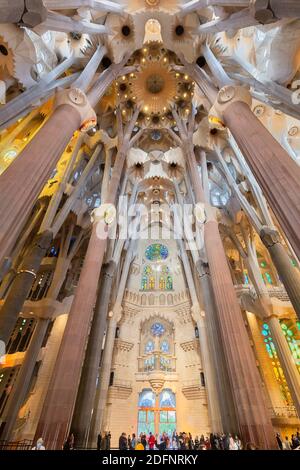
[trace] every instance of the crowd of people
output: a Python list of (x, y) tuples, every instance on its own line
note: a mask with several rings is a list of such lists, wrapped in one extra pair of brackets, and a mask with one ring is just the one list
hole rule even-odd
[(276, 439), (280, 450), (300, 450), (300, 433), (298, 430), (296, 434), (292, 434), (290, 440), (288, 436), (286, 436), (283, 440), (279, 433), (276, 434)]
[(204, 437), (204, 435), (192, 437), (191, 433), (182, 432), (178, 433), (174, 431), (172, 435), (165, 433), (153, 435), (150, 431), (149, 436), (142, 432), (137, 439), (136, 434), (128, 435), (127, 437), (126, 433), (122, 433), (119, 439), (119, 449), (122, 450), (199, 450), (241, 450), (243, 447), (240, 438), (236, 435), (234, 436), (230, 434), (210, 434), (210, 436)]
[[(171, 435), (165, 432), (160, 435), (149, 432), (149, 434), (141, 433), (137, 438), (136, 434), (128, 435), (124, 431), (119, 438), (119, 450), (213, 450), (259, 450), (253, 443), (247, 443), (244, 447), (240, 438), (236, 435), (222, 433), (214, 434), (212, 433), (208, 436), (204, 437), (204, 435), (192, 437), (191, 433), (181, 432), (179, 433), (175, 432)], [(290, 440), (287, 435), (283, 439), (279, 433), (275, 434), (279, 450), (300, 450), (300, 433), (298, 429), (295, 434), (292, 434)], [(97, 441), (97, 450), (111, 450), (111, 432), (99, 433)], [(75, 449), (74, 442), (74, 435), (70, 433), (64, 444), (62, 450), (68, 451)], [(43, 439), (39, 438), (32, 450), (45, 450)]]

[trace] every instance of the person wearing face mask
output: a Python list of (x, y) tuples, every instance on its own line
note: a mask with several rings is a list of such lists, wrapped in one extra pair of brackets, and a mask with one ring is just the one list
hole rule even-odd
[(39, 438), (37, 441), (36, 446), (33, 447), (32, 450), (45, 450), (45, 446), (43, 445), (44, 443), (43, 438)]

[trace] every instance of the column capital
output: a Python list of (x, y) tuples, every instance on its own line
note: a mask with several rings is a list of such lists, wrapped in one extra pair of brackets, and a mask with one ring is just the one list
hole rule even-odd
[(252, 102), (252, 98), (248, 88), (241, 86), (226, 85), (219, 90), (216, 100), (209, 112), (209, 116), (208, 117), (210, 126), (215, 128), (224, 129), (226, 126), (224, 122), (224, 113), (229, 106), (236, 102), (242, 102), (246, 104), (251, 107)]
[(279, 233), (274, 229), (270, 227), (266, 226), (263, 226), (260, 232), (260, 237), (265, 246), (269, 249), (270, 248), (276, 244), (280, 243), (281, 242)]
[(259, 23), (264, 24), (269, 24), (274, 22), (278, 20), (270, 4), (270, 0), (251, 0), (250, 9), (251, 12), (253, 16)]
[(106, 225), (111, 226), (115, 220), (116, 218), (116, 209), (115, 205), (111, 204), (101, 204), (98, 208), (94, 209), (91, 214), (91, 219), (93, 224), (97, 224), (100, 222), (104, 222)]
[(85, 93), (79, 88), (69, 88), (71, 89), (61, 90), (56, 93), (55, 103), (54, 107), (56, 108), (63, 105), (67, 105), (71, 106), (79, 113), (81, 120), (80, 130), (83, 132), (86, 132), (93, 128), (97, 123), (97, 118), (96, 114), (94, 110), (91, 106)]

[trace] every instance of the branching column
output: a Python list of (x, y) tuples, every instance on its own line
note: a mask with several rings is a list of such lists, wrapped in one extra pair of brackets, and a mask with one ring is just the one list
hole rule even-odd
[(81, 273), (55, 366), (35, 436), (44, 436), (47, 449), (60, 449), (66, 437), (70, 427), (75, 404), (88, 337), (97, 293), (98, 282), (107, 243), (109, 228), (115, 219), (115, 201), (126, 157), (127, 152), (136, 136), (130, 138), (140, 109), (137, 109), (123, 134), (120, 133), (119, 149), (115, 162), (109, 187), (109, 192), (107, 202), (95, 210), (95, 214), (92, 232)]
[(210, 113), (221, 117), (231, 132), (265, 195), (285, 234), (299, 259), (300, 259), (300, 168), (251, 111), (251, 97), (245, 88), (228, 86), (222, 88)]
[(122, 306), (121, 306), (130, 267), (133, 257), (133, 253), (134, 241), (131, 241), (131, 244), (126, 254), (118, 291), (116, 302), (112, 310), (109, 314), (108, 324), (105, 342), (103, 360), (101, 366), (101, 371), (99, 379), (99, 391), (97, 394), (94, 406), (95, 414), (89, 440), (90, 444), (94, 446), (96, 435), (102, 430), (104, 413), (105, 409), (109, 385), (109, 381), (111, 369), (116, 328), (122, 313)]
[(197, 325), (199, 333), (199, 340), (201, 355), (202, 365), (206, 379), (207, 389), (207, 396), (209, 412), (209, 416), (212, 430), (215, 433), (222, 431), (222, 425), (220, 409), (220, 404), (218, 398), (216, 373), (212, 361), (212, 357), (207, 336), (206, 317), (206, 313), (202, 312), (199, 305), (194, 283), (191, 270), (190, 265), (182, 240), (178, 240), (178, 243), (185, 272), (188, 285), (192, 301), (192, 315)]
[[(264, 449), (276, 448), (271, 420), (264, 399), (261, 382), (239, 305), (232, 281), (224, 249), (213, 209), (206, 203), (205, 208), (206, 221), (204, 225), (204, 241), (211, 275), (212, 287), (214, 292), (227, 365), (240, 429), (244, 442), (254, 442)], [(195, 193), (196, 202), (202, 207), (204, 203), (204, 196), (194, 152), (190, 148), (186, 153), (192, 182)]]
[(8, 256), (18, 237), (20, 232), (31, 212), (34, 204), (44, 186), (49, 178), (66, 146), (70, 140), (75, 130), (79, 128), (82, 122), (82, 116), (80, 110), (77, 105), (70, 100), (66, 100), (60, 104), (59, 103), (53, 113), (42, 128), (0, 177), (0, 192), (2, 200), (0, 211), (1, 224), (0, 231), (0, 264), (6, 255)]

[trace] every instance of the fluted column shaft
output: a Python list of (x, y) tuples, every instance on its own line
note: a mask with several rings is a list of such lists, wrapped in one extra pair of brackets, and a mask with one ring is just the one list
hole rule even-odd
[[(268, 449), (276, 447), (274, 437), (272, 425), (264, 399), (261, 381), (254, 358), (238, 301), (232, 281), (223, 245), (218, 228), (218, 224), (214, 216), (212, 207), (206, 204), (206, 221), (204, 225), (204, 240), (218, 316), (219, 323), (223, 342), (226, 361), (231, 384), (240, 431), (245, 442), (256, 442), (261, 448)], [(194, 152), (186, 151), (193, 186), (197, 203), (203, 204), (205, 200)]]
[(109, 386), (110, 375), (112, 362), (114, 345), (116, 328), (117, 326), (117, 318), (118, 312), (114, 312), (112, 317), (109, 318), (107, 330), (106, 334), (105, 345), (104, 351), (103, 360), (101, 364), (101, 371), (99, 379), (99, 395), (98, 393), (99, 400), (96, 396), (95, 409), (95, 417), (93, 425), (93, 429), (91, 430), (90, 441), (91, 445), (95, 444), (94, 439), (96, 433), (102, 431), (103, 420)]
[(225, 123), (230, 130), (266, 197), (286, 236), (294, 250), (299, 260), (300, 258), (300, 167), (292, 160), (288, 154), (255, 116), (248, 105), (240, 100), (227, 105), (223, 113)]
[(94, 404), (96, 392), (96, 384), (99, 368), (104, 334), (107, 326), (107, 315), (111, 293), (112, 285), (116, 266), (114, 262), (110, 262), (104, 269), (103, 276), (100, 281), (99, 294), (93, 319), (81, 377), (73, 418), (72, 426), (72, 430), (76, 436), (76, 445), (82, 447), (86, 446), (87, 442)]
[(109, 385), (109, 381), (113, 355), (114, 342), (116, 327), (120, 317), (122, 309), (121, 305), (125, 290), (133, 254), (134, 242), (132, 240), (126, 255), (120, 280), (118, 290), (116, 301), (109, 318), (108, 326), (106, 335), (103, 359), (101, 366), (101, 371), (99, 379), (99, 390), (96, 396), (94, 407), (95, 411), (95, 414), (89, 440), (90, 444), (93, 445), (97, 434), (100, 431), (103, 424), (103, 420)]
[[(61, 449), (70, 427), (75, 404), (90, 327), (90, 323), (93, 317), (93, 311), (96, 299), (98, 283), (104, 255), (107, 243), (108, 227), (101, 215), (101, 220), (94, 222), (84, 262), (60, 348), (40, 418), (36, 433), (37, 438), (43, 435), (47, 449)], [(126, 151), (118, 151), (110, 183), (107, 203), (114, 204), (126, 156)]]
[(222, 430), (227, 433), (234, 433), (238, 428), (236, 416), (236, 412), (227, 369), (225, 361), (221, 360), (224, 356), (224, 350), (217, 316), (213, 290), (209, 273), (208, 266), (205, 266), (197, 269), (198, 274), (202, 291), (204, 305), (206, 314), (205, 317), (207, 328), (208, 339), (216, 376), (216, 382), (222, 422)]
[(72, 136), (74, 131), (79, 128), (81, 121), (81, 116), (73, 106), (64, 104), (57, 107), (42, 128), (0, 177), (0, 191), (1, 197), (0, 218), (1, 222), (0, 231), (0, 265), (6, 255), (8, 256), (32, 210), (33, 206), (55, 167), (61, 155)]
[(192, 306), (192, 313), (197, 325), (199, 333), (199, 342), (201, 354), (202, 365), (206, 379), (207, 391), (207, 396), (209, 412), (209, 416), (211, 424), (212, 431), (216, 433), (222, 431), (222, 426), (220, 409), (220, 405), (218, 397), (216, 381), (216, 376), (212, 361), (212, 357), (207, 336), (206, 319), (207, 311), (201, 313), (199, 305), (189, 261), (183, 244), (182, 240), (178, 240), (178, 244), (180, 248), (181, 256), (188, 285), (193, 305)]

